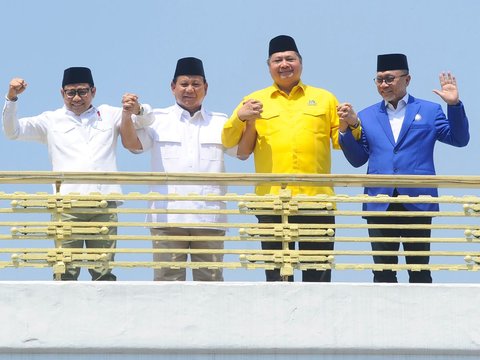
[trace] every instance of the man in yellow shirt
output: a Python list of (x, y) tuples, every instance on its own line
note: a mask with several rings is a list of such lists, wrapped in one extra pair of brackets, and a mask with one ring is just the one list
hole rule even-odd
[[(238, 145), (238, 157), (245, 161), (253, 151), (256, 173), (302, 173), (329, 174), (331, 170), (331, 144), (336, 149), (340, 149), (338, 141), (339, 121), (337, 110), (338, 101), (335, 96), (326, 90), (309, 86), (301, 82), (302, 58), (292, 37), (285, 35), (281, 35), (272, 39), (269, 44), (269, 57), (267, 62), (274, 85), (255, 92), (245, 97), (235, 110), (223, 128), (222, 139), (223, 145), (227, 147)], [(312, 195), (323, 194), (334, 195), (332, 187), (310, 186), (288, 186), (292, 195), (303, 194)], [(328, 282), (332, 279), (330, 270), (325, 271), (307, 270), (302, 273), (302, 280), (306, 282)], [(331, 224), (335, 221), (333, 216), (290, 216), (289, 223), (320, 223)], [(333, 243), (300, 242), (299, 250), (333, 250)], [(280, 186), (260, 185), (256, 187), (256, 195), (278, 194)], [(281, 223), (281, 216), (269, 215), (257, 215), (259, 223)], [(267, 281), (282, 281), (279, 270), (266, 270)], [(262, 250), (282, 249), (281, 242), (262, 242)], [(357, 119), (350, 125), (356, 138), (359, 138), (361, 130)], [(292, 250), (295, 243), (290, 243)]]

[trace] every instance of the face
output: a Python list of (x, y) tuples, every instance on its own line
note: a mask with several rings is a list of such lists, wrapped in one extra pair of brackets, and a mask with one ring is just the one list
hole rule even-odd
[(68, 110), (71, 111), (77, 115), (81, 114), (90, 108), (96, 91), (96, 87), (92, 87), (87, 83), (81, 83), (77, 84), (70, 84), (65, 86), (61, 91), (62, 96), (64, 100), (65, 105)]
[[(386, 101), (391, 103), (396, 106), (399, 100), (401, 100), (406, 94), (406, 90), (411, 78), (410, 77), (405, 70), (392, 70), (390, 71), (378, 72), (376, 76), (376, 84), (378, 92), (382, 97)], [(386, 80), (391, 81), (393, 78), (393, 81), (388, 85)], [(385, 80), (381, 82), (381, 80)]]
[(289, 92), (293, 86), (297, 85), (300, 80), (302, 69), (302, 65), (301, 60), (297, 53), (293, 51), (286, 51), (272, 54), (268, 61), (269, 71), (273, 80), (282, 90), (286, 90)]
[(171, 88), (178, 105), (188, 111), (192, 114), (199, 110), (200, 110), (203, 100), (207, 93), (208, 85), (202, 76), (192, 75), (183, 75), (177, 77), (176, 81), (171, 83)]

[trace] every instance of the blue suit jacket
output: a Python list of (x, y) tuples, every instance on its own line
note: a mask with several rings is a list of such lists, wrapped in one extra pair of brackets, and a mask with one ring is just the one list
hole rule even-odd
[[(367, 174), (410, 175), (435, 175), (435, 170), (433, 156), (436, 140), (459, 147), (467, 146), (469, 139), (469, 127), (468, 122), (462, 102), (454, 106), (448, 106), (448, 119), (439, 104), (434, 103), (409, 96), (405, 116), (397, 142), (394, 139), (384, 101), (371, 106), (358, 113), (362, 127), (362, 137), (356, 142), (350, 130), (340, 137), (340, 144), (347, 159), (353, 166), (358, 167), (368, 162)], [(412, 196), (427, 195), (438, 196), (437, 188), (397, 188), (398, 194)], [(408, 210), (438, 211), (438, 204), (424, 204), (403, 204)], [(394, 188), (365, 188), (365, 194), (372, 196), (382, 194), (393, 195)], [(363, 209), (370, 211), (385, 211), (389, 204), (383, 203), (363, 203)]]

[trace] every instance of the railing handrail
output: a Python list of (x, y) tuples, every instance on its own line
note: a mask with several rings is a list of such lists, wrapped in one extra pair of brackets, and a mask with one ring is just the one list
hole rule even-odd
[(305, 185), (312, 184), (336, 187), (377, 187), (381, 186), (445, 188), (480, 188), (480, 176), (464, 175), (379, 175), (339, 174), (282, 174), (248, 173), (170, 173), (148, 172), (64, 172), (42, 171), (0, 171), (0, 184), (45, 184), (66, 183), (72, 184), (87, 183), (110, 183), (131, 185), (138, 184), (175, 184), (199, 184), (212, 183), (237, 186), (242, 185), (255, 185), (269, 183), (295, 185)]

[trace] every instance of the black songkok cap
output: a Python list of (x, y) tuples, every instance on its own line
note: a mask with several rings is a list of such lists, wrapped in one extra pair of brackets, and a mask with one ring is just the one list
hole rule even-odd
[(182, 75), (196, 75), (201, 76), (205, 78), (205, 75), (202, 61), (200, 59), (193, 57), (186, 57), (178, 60), (177, 63), (174, 75), (174, 79)]
[(285, 35), (280, 35), (270, 40), (269, 47), (269, 57), (273, 54), (279, 52), (290, 51), (294, 51), (298, 53), (299, 53), (295, 41), (292, 37)]
[(91, 71), (89, 68), (83, 67), (71, 67), (64, 70), (64, 74), (62, 82), (62, 88), (70, 84), (88, 83), (92, 87), (94, 87), (94, 83)]
[(377, 62), (377, 72), (381, 72), (391, 70), (409, 70), (408, 66), (407, 57), (403, 54), (386, 54), (382, 55), (378, 55)]

